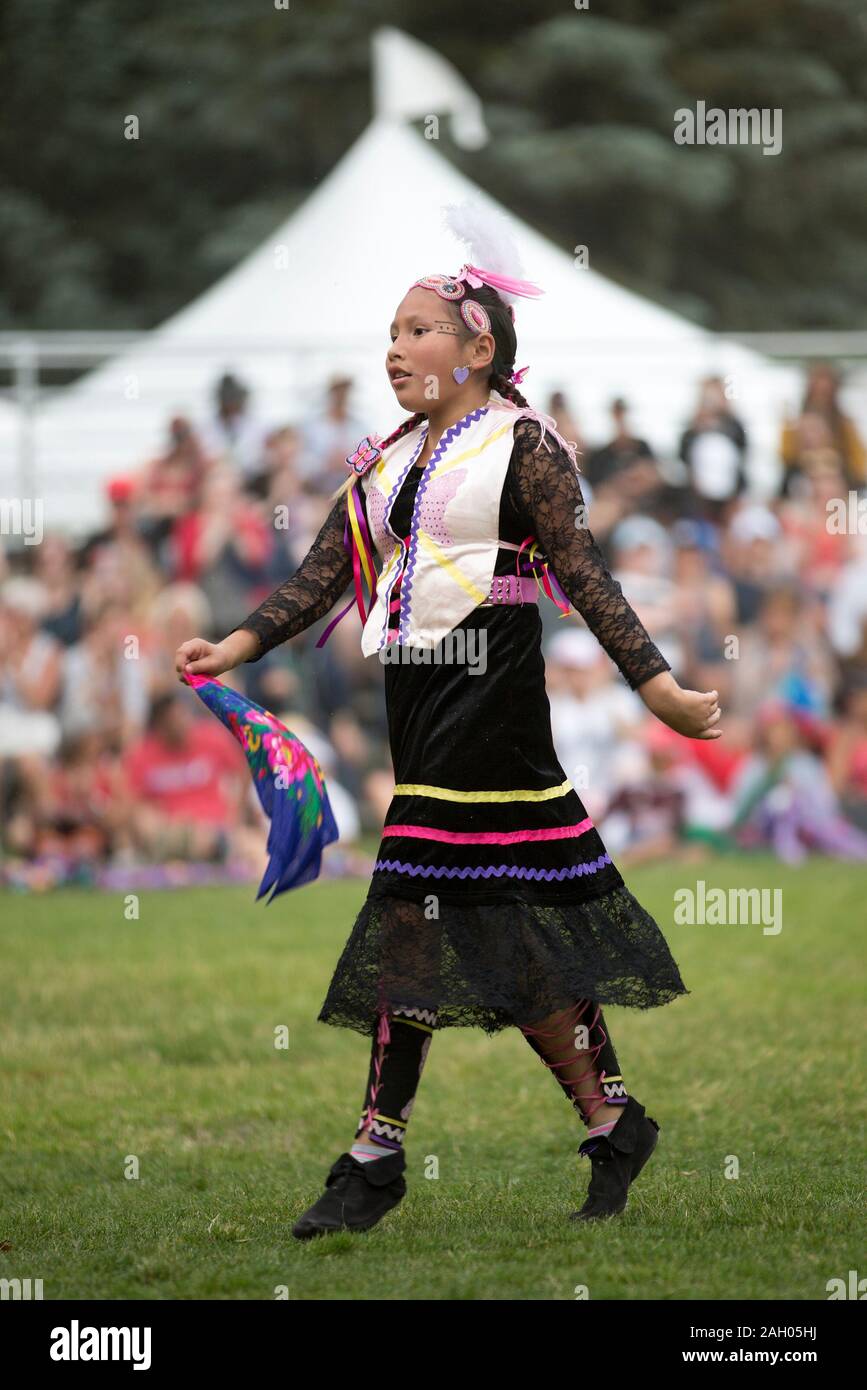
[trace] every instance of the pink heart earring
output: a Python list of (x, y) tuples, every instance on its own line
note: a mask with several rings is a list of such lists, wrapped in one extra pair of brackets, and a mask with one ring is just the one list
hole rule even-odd
[(462, 384), (466, 381), (470, 374), (470, 368), (466, 366), (464, 366), (453, 369), (453, 376), (457, 384)]

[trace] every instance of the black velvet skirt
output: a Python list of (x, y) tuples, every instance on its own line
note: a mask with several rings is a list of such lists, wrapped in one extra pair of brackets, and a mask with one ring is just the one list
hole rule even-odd
[[(554, 752), (541, 644), (542, 626), (537, 603), (478, 607), (422, 661), (384, 661), (387, 715), (396, 783), (366, 898), (339, 959), (318, 1019), (371, 1035), (380, 1010), (402, 1005), (437, 1011), (437, 1027), (478, 1026), (491, 1034), (515, 1024), (532, 1025), (581, 999), (644, 1008), (662, 1005), (688, 992), (658, 924), (629, 891)], [(420, 654), (419, 649), (403, 648), (396, 655)]]

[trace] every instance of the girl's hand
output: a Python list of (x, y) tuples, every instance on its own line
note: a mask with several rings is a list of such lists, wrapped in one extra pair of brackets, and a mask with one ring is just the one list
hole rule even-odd
[(642, 684), (637, 691), (648, 709), (664, 723), (677, 732), (687, 737), (707, 740), (721, 737), (724, 730), (714, 727), (722, 716), (717, 691), (703, 692), (682, 689), (669, 672), (662, 672)]
[(185, 674), (195, 674), (218, 676), (240, 664), (258, 649), (258, 639), (245, 628), (231, 634), (220, 643), (214, 644), (202, 638), (193, 638), (184, 643), (177, 649), (175, 662), (179, 681), (186, 685)]

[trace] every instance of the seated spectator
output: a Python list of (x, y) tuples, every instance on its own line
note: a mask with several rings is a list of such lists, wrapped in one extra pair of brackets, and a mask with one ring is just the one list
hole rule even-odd
[(82, 639), (64, 652), (59, 715), (64, 735), (69, 737), (93, 730), (102, 730), (111, 736), (118, 748), (141, 731), (147, 718), (149, 673), (147, 658), (137, 645), (137, 634), (130, 630), (130, 617), (127, 606), (110, 597), (98, 601), (86, 614)]
[(131, 742), (123, 758), (123, 777), (129, 800), (124, 828), (129, 842), (139, 855), (156, 863), (166, 858), (197, 859), (224, 861), (228, 857), (233, 837), (240, 837), (248, 789), (253, 791), (243, 750), (216, 721), (193, 715), (190, 705), (195, 693), (178, 691), (159, 695), (153, 703), (147, 731)]
[(583, 458), (588, 451), (576, 418), (567, 401), (565, 394), (559, 390), (551, 393), (545, 413), (549, 414), (554, 419), (557, 430), (564, 439), (575, 442), (579, 458), (583, 462)]
[(822, 626), (822, 606), (810, 602), (801, 585), (784, 581), (770, 591), (762, 603), (757, 623), (738, 633), (738, 645), (731, 657), (732, 680), (728, 708), (733, 715), (752, 717), (766, 697), (775, 696), (822, 715), (829, 710), (835, 679), (834, 663)]
[(110, 740), (102, 730), (92, 729), (64, 738), (58, 750), (51, 777), (35, 779), (32, 785), (33, 839), (29, 850), (34, 858), (49, 857), (66, 860), (69, 866), (98, 863), (111, 857), (114, 827), (123, 795), (118, 764), (109, 747)]
[(310, 416), (302, 426), (303, 448), (299, 463), (299, 474), (306, 489), (326, 499), (346, 480), (348, 473), (346, 458), (371, 428), (349, 409), (348, 401), (353, 384), (352, 379), (338, 374), (329, 381), (324, 408)]
[(685, 659), (684, 643), (675, 620), (674, 606), (676, 589), (672, 578), (674, 559), (671, 537), (661, 524), (649, 517), (636, 515), (625, 519), (616, 526), (611, 537), (614, 559), (612, 575), (621, 585), (624, 594), (671, 666), (676, 676)]
[(793, 562), (793, 568), (813, 591), (826, 597), (846, 564), (849, 550), (846, 530), (829, 525), (829, 518), (835, 506), (846, 509), (848, 505), (846, 481), (835, 456), (816, 466), (809, 476), (804, 477), (800, 488), (779, 505), (779, 519)]
[(732, 789), (735, 811), (728, 831), (740, 847), (772, 850), (782, 862), (794, 865), (801, 863), (810, 851), (845, 860), (867, 862), (867, 835), (842, 816), (835, 791), (819, 751), (828, 733), (815, 719), (784, 700), (771, 699), (760, 705), (756, 719), (755, 751), (740, 770)]
[(269, 516), (274, 516), (276, 507), (283, 506), (290, 515), (296, 502), (303, 495), (298, 469), (302, 446), (301, 432), (292, 426), (282, 425), (268, 431), (264, 437), (263, 467), (261, 473), (244, 477), (243, 484), (245, 492), (265, 503), (265, 510)]
[(742, 423), (733, 410), (726, 394), (724, 381), (719, 376), (709, 376), (701, 382), (698, 402), (694, 414), (681, 438), (679, 456), (687, 468), (696, 513), (721, 523), (728, 514), (732, 502), (747, 489), (746, 467), (747, 437)]
[(842, 409), (840, 402), (842, 379), (838, 371), (828, 363), (817, 363), (810, 369), (800, 413), (797, 418), (785, 420), (782, 431), (780, 453), (784, 469), (780, 485), (780, 495), (789, 496), (799, 480), (813, 473), (818, 458), (831, 456), (843, 472), (847, 487), (858, 488), (867, 483), (867, 451), (855, 423)]
[(828, 638), (836, 656), (846, 672), (867, 669), (867, 534), (855, 529), (846, 536), (848, 559), (847, 566), (833, 583), (828, 600)]
[(613, 673), (611, 662), (592, 634), (584, 629), (572, 628), (557, 633), (545, 648), (546, 682), (549, 693), (552, 733), (559, 760), (592, 818), (603, 815), (610, 799), (633, 767), (629, 747), (647, 713), (641, 699)]
[(720, 556), (732, 580), (737, 607), (738, 626), (753, 624), (769, 591), (787, 578), (793, 578), (797, 573), (794, 562), (794, 554), (783, 547), (783, 528), (777, 516), (766, 507), (756, 504), (748, 504), (738, 508), (720, 534)]
[[(725, 848), (725, 829), (732, 816), (732, 799), (692, 751), (699, 741), (687, 739), (650, 717), (641, 724), (640, 739), (644, 760), (639, 775), (633, 775), (612, 800), (601, 834), (607, 845), (609, 832), (621, 840), (620, 856), (631, 864), (662, 856), (675, 854), (680, 858), (700, 858), (699, 847)], [(658, 812), (661, 820), (653, 820)]]
[(717, 554), (703, 543), (705, 539), (700, 523), (688, 518), (681, 518), (673, 526), (670, 533), (674, 548), (673, 580), (674, 584), (673, 607), (674, 624), (683, 644), (686, 657), (690, 661), (713, 662), (724, 659), (725, 638), (735, 630), (736, 616), (736, 597), (732, 583), (722, 570)]
[(162, 547), (176, 520), (198, 505), (202, 487), (211, 465), (211, 460), (185, 417), (175, 417), (170, 421), (168, 443), (165, 452), (146, 464), (135, 484), (135, 498), (139, 529), (160, 563), (164, 562)]
[(607, 444), (590, 452), (582, 468), (593, 487), (615, 480), (620, 472), (638, 461), (654, 464), (654, 454), (646, 441), (634, 435), (628, 423), (628, 406), (625, 400), (618, 398), (611, 403), (610, 412), (613, 423), (613, 435)]
[(226, 462), (243, 487), (248, 482), (257, 487), (266, 465), (266, 440), (268, 429), (249, 407), (250, 389), (232, 373), (227, 372), (218, 381), (215, 391), (215, 409), (213, 415), (198, 429), (202, 447), (211, 460)]
[(686, 823), (686, 792), (669, 776), (673, 755), (670, 744), (664, 747), (645, 745), (641, 765), (615, 793), (600, 827), (600, 833), (610, 853), (627, 867), (658, 858), (669, 860), (679, 857)]
[(49, 756), (57, 750), (61, 736), (61, 728), (55, 710), (61, 684), (63, 648), (56, 639), (41, 630), (41, 622), (47, 611), (48, 594), (41, 582), (29, 576), (13, 576), (0, 585), (0, 757), (13, 758), (30, 754)]
[(595, 487), (581, 471), (580, 483), (595, 541), (609, 570), (617, 563), (614, 534), (619, 524), (635, 517), (646, 517), (659, 524), (664, 533), (681, 511), (680, 489), (672, 486), (663, 478), (656, 461), (637, 457), (623, 465)]
[(851, 673), (841, 690), (838, 705), (839, 722), (830, 731), (827, 748), (827, 763), (830, 782), (839, 801), (842, 814), (860, 829), (867, 831), (867, 669)]
[(148, 694), (151, 701), (159, 694), (177, 690), (177, 678), (174, 665), (174, 657), (178, 647), (189, 637), (190, 632), (210, 634), (217, 640), (225, 634), (215, 630), (210, 604), (201, 587), (191, 583), (166, 583), (151, 603), (140, 627), (140, 648), (147, 667)]
[(270, 574), (269, 567), (274, 546), (274, 534), (256, 501), (243, 493), (238, 479), (225, 463), (213, 465), (204, 484), (199, 504), (174, 521), (168, 545), (169, 572), (174, 581), (198, 584), (209, 602), (215, 627), (222, 633), (229, 631), (257, 605), (254, 595)]
[(67, 647), (79, 640), (81, 634), (82, 614), (81, 592), (76, 571), (81, 552), (75, 550), (67, 538), (54, 532), (45, 535), (33, 559), (33, 577), (42, 584), (45, 594), (45, 605), (41, 620), (41, 630)]
[(79, 565), (85, 576), (82, 595), (95, 600), (110, 590), (117, 596), (126, 593), (135, 594), (137, 602), (146, 603), (149, 597), (157, 592), (162, 582), (147, 535), (147, 528), (140, 520), (137, 509), (141, 501), (134, 478), (119, 476), (107, 481), (105, 492), (111, 511), (108, 523), (103, 529), (89, 536), (79, 550)]

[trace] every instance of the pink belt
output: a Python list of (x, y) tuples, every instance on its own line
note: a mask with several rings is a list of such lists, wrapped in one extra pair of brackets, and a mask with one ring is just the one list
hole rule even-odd
[(538, 601), (538, 582), (533, 576), (521, 576), (511, 573), (493, 576), (488, 597), (481, 606), (492, 604), (517, 604)]

